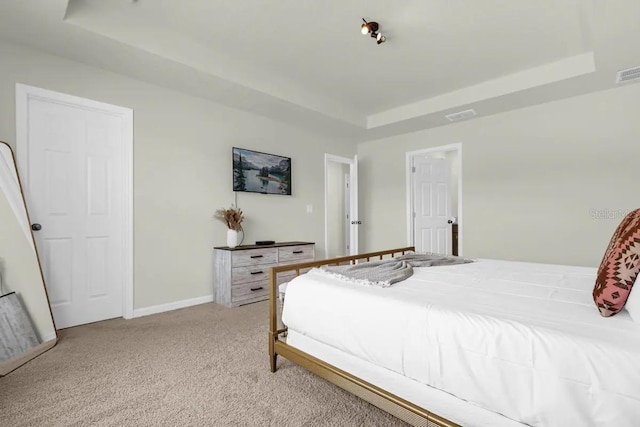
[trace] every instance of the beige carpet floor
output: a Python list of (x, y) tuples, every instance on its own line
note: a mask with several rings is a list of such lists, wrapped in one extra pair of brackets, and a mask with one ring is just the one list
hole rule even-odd
[(279, 369), (274, 375), (269, 371), (267, 349), (267, 302), (232, 309), (213, 304), (207, 304), (127, 321), (118, 319), (62, 330), (57, 346), (0, 380), (0, 426), (318, 426), (404, 426), (402, 422), (284, 359), (278, 358)]

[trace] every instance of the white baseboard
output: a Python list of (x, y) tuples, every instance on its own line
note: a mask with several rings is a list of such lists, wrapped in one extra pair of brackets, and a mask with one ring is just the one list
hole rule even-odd
[(141, 317), (145, 316), (174, 310), (188, 307), (206, 303), (213, 302), (213, 295), (208, 295), (206, 296), (200, 297), (184, 300), (148, 307), (138, 309), (134, 309), (133, 314), (133, 318)]
[(46, 342), (57, 339), (57, 335), (54, 331), (54, 333), (49, 334), (42, 337), (42, 341), (43, 343)]

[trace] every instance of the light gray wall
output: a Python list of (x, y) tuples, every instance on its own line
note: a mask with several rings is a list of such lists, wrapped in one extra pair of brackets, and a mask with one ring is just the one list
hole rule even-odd
[[(212, 294), (212, 247), (226, 245), (226, 227), (212, 218), (214, 210), (233, 204), (231, 161), (231, 147), (236, 146), (292, 157), (292, 196), (283, 196), (240, 193), (237, 200), (245, 215), (246, 243), (262, 240), (303, 240), (316, 242), (318, 254), (324, 254), (324, 221), (323, 212), (324, 152), (346, 156), (355, 155), (355, 146), (339, 140), (321, 137), (281, 123), (99, 69), (11, 44), (0, 43), (0, 139), (15, 147), (15, 83), (21, 83), (131, 108), (134, 112), (134, 297), (136, 309)], [(306, 204), (313, 204), (313, 214), (306, 213)]]
[(405, 152), (459, 142), (463, 144), (462, 166), (464, 254), (469, 256), (591, 266), (598, 266), (613, 231), (625, 212), (640, 207), (640, 197), (638, 193), (640, 148), (640, 84), (633, 84), (609, 90), (400, 136), (362, 143), (358, 147), (360, 174), (361, 249), (369, 251), (406, 245), (406, 229)]

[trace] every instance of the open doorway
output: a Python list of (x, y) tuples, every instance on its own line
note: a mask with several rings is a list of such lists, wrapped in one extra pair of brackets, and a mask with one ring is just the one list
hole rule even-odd
[(358, 222), (357, 167), (357, 155), (353, 158), (342, 157), (329, 154), (325, 154), (325, 257), (330, 258), (358, 254)]
[(463, 246), (462, 197), (462, 143), (448, 145), (413, 151), (406, 153), (407, 193), (407, 239), (409, 244), (416, 247), (416, 251), (437, 253), (449, 255), (462, 255)]

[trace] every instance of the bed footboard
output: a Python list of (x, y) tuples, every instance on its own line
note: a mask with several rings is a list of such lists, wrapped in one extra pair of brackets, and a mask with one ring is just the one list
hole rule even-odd
[(277, 277), (278, 273), (289, 272), (295, 272), (296, 276), (300, 275), (302, 270), (328, 265), (334, 265), (355, 264), (361, 262), (367, 262), (373, 259), (383, 260), (385, 257), (390, 258), (415, 250), (414, 246), (388, 250), (322, 260), (272, 267), (270, 271), (269, 298), (270, 303), (269, 336), (269, 350), (271, 373), (276, 371), (277, 352), (275, 346), (279, 336), (286, 331), (286, 326), (282, 329), (278, 329), (278, 292)]
[(291, 346), (278, 338), (287, 331), (286, 327), (278, 328), (278, 291), (277, 277), (278, 273), (294, 271), (298, 276), (306, 269), (327, 265), (335, 265), (354, 264), (379, 259), (391, 258), (415, 250), (414, 246), (402, 248), (304, 263), (273, 267), (270, 271), (269, 299), (270, 303), (269, 326), (269, 352), (271, 373), (277, 370), (277, 356), (280, 355), (387, 412), (415, 426), (442, 427), (454, 427), (458, 425), (355, 376), (331, 365)]

